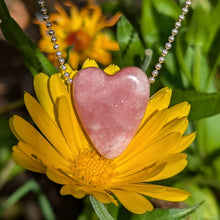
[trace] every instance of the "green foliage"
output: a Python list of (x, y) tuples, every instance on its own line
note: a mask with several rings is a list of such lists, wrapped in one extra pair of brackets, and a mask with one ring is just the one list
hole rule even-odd
[(1, 217), (8, 208), (9, 208), (18, 201), (29, 192), (33, 192), (37, 195), (38, 201), (44, 217), (47, 220), (55, 220), (55, 217), (52, 209), (49, 202), (43, 192), (42, 192), (40, 187), (38, 183), (34, 180), (30, 180), (22, 186), (13, 193), (4, 203), (0, 204), (0, 215)]
[(144, 57), (144, 47), (136, 31), (129, 21), (123, 16), (122, 15), (118, 23), (117, 30), (117, 39), (119, 43), (120, 47), (121, 62), (123, 67), (128, 66), (140, 66), (143, 61)]
[[(189, 191), (193, 193), (192, 194), (186, 201), (186, 204), (190, 206), (199, 202), (200, 201), (204, 201), (204, 202), (198, 210), (190, 215), (190, 220), (194, 220), (209, 219), (218, 220), (220, 216), (219, 215), (219, 210), (218, 203), (213, 192), (207, 187), (202, 186), (204, 187), (197, 186), (199, 185), (191, 182), (193, 181), (185, 182), (185, 181), (181, 183), (176, 187), (183, 187), (185, 184), (185, 188)], [(198, 180), (196, 181), (202, 181), (200, 180), (202, 179)]]
[(106, 208), (103, 203), (102, 203), (97, 200), (92, 196), (90, 196), (90, 201), (96, 213), (100, 220), (113, 220), (113, 217), (111, 216)]
[(22, 53), (25, 61), (32, 74), (36, 74), (40, 72), (44, 72), (46, 74), (50, 75), (53, 73), (57, 72), (55, 68), (48, 60), (39, 50), (37, 46), (27, 37), (19, 26), (15, 21), (10, 15), (6, 6), (4, 0), (0, 0), (0, 21), (1, 19), (0, 27), (6, 39), (13, 45), (19, 49)]
[[(171, 105), (172, 105), (185, 101), (189, 102), (191, 106), (191, 110), (189, 116), (189, 120), (197, 120), (205, 117), (209, 117), (220, 113), (220, 93), (214, 93), (208, 94), (210, 93), (204, 93), (193, 91), (183, 91), (176, 89), (173, 90), (173, 95), (171, 101)], [(208, 112), (207, 109), (207, 105), (208, 107)]]
[(155, 209), (151, 212), (148, 212), (142, 215), (137, 215), (132, 218), (132, 220), (155, 220), (159, 219), (168, 220), (178, 220), (182, 219), (191, 214), (198, 208), (199, 208), (202, 203), (202, 202), (200, 203), (188, 208), (176, 209), (178, 208), (166, 209)]

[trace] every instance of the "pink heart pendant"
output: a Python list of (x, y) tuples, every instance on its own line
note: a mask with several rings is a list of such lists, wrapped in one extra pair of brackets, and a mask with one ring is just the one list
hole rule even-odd
[(128, 67), (123, 69), (113, 76), (108, 75), (98, 68), (90, 67), (79, 71), (74, 79), (73, 88), (73, 94), (75, 106), (79, 117), (87, 133), (98, 152), (107, 158), (112, 159), (120, 155), (125, 149), (135, 134), (143, 118), (147, 105), (149, 97), (149, 85), (148, 78), (142, 70), (136, 67)]

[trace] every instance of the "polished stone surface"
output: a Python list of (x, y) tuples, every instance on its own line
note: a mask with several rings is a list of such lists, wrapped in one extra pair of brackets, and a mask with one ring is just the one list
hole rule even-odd
[(74, 80), (73, 89), (73, 94), (75, 106), (80, 119), (87, 133), (98, 152), (107, 158), (111, 159), (120, 155), (125, 149), (135, 134), (145, 113), (149, 97), (149, 83), (147, 77), (143, 71), (136, 67), (128, 67), (123, 69), (113, 76), (105, 74), (101, 69), (93, 67), (89, 67), (78, 72)]

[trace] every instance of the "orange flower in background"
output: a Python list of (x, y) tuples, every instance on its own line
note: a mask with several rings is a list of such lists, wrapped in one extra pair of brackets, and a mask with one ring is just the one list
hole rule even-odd
[[(119, 20), (120, 14), (118, 13), (113, 17), (109, 20), (108, 20), (103, 16), (101, 7), (93, 3), (89, 4), (81, 9), (79, 11), (76, 6), (69, 1), (66, 5), (70, 7), (70, 15), (68, 15), (64, 9), (60, 5), (56, 4), (55, 7), (58, 13), (53, 13), (50, 15), (50, 19), (54, 27), (52, 27), (56, 34), (57, 41), (60, 46), (60, 50), (66, 58), (67, 54), (67, 47), (74, 46), (69, 55), (69, 64), (74, 68), (78, 68), (78, 65), (83, 63), (87, 58), (91, 58), (104, 65), (110, 64), (112, 60), (112, 57), (109, 51), (115, 51), (119, 50), (119, 46), (117, 42), (112, 39), (107, 33), (103, 32), (103, 28), (113, 26)], [(48, 58), (56, 64), (57, 62), (54, 49), (49, 36), (48, 38), (47, 30), (45, 26), (45, 23), (37, 22), (40, 27), (42, 38), (39, 42), (40, 49), (48, 54)]]

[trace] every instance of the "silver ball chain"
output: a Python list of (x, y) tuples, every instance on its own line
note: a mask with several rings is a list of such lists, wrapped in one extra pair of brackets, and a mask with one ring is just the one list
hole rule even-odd
[[(175, 39), (175, 37), (178, 33), (178, 29), (181, 27), (181, 23), (185, 18), (185, 14), (187, 14), (192, 3), (191, 0), (187, 0), (184, 5), (182, 9), (182, 14), (179, 15), (179, 19), (178, 20), (175, 24), (175, 28), (171, 31), (172, 36), (171, 34), (168, 38), (168, 42), (165, 45), (165, 49), (162, 50), (162, 55), (159, 57), (158, 62), (155, 66), (155, 68), (152, 72), (152, 76), (148, 78), (150, 83), (154, 83), (155, 79), (158, 75), (163, 63), (164, 63), (165, 59), (165, 58), (168, 54), (168, 50), (171, 49), (173, 43)], [(43, 16), (43, 20), (46, 22), (46, 26), (48, 30), (48, 34), (49, 34), (51, 38), (51, 42), (54, 43), (53, 47), (56, 52), (56, 54), (60, 68), (64, 71), (64, 75), (66, 78), (67, 83), (71, 84), (74, 80), (70, 78), (70, 74), (66, 71), (67, 69), (66, 65), (65, 64), (65, 60), (62, 55), (61, 51), (59, 50), (59, 46), (57, 43), (57, 39), (55, 35), (55, 31), (52, 28), (52, 23), (50, 22), (50, 18), (47, 14), (47, 9), (45, 6), (45, 1), (43, 0), (39, 0), (38, 3), (39, 4), (41, 8), (41, 12)]]
[(43, 0), (39, 0), (38, 3), (40, 5), (41, 9), (42, 10), (40, 10), (43, 16), (43, 19), (46, 23), (46, 27), (48, 30), (48, 34), (49, 34), (51, 38), (51, 42), (54, 43), (53, 47), (56, 52), (56, 57), (57, 55), (59, 65), (61, 69), (62, 70), (64, 71), (64, 75), (66, 78), (67, 83), (71, 84), (73, 81), (74, 80), (70, 78), (70, 73), (67, 72), (67, 66), (65, 64), (65, 60), (62, 55), (62, 53), (59, 49), (59, 45), (57, 43), (57, 39), (55, 33), (55, 32), (52, 28), (52, 23), (50, 22), (50, 18), (48, 14), (47, 16), (47, 8), (45, 6), (45, 1)]
[(164, 64), (165, 58), (168, 54), (168, 50), (171, 49), (173, 43), (175, 39), (175, 37), (178, 33), (178, 29), (181, 27), (181, 23), (185, 18), (185, 14), (187, 14), (189, 10), (188, 8), (190, 7), (192, 3), (191, 0), (187, 0), (185, 3), (185, 4), (182, 9), (182, 14), (179, 15), (179, 19), (178, 20), (175, 24), (175, 28), (173, 30), (172, 28), (171, 34), (173, 34), (168, 37), (168, 41), (165, 45), (165, 49), (162, 50), (162, 56), (159, 57), (158, 62), (155, 66), (155, 68), (152, 72), (152, 76), (148, 78), (150, 83), (154, 83), (155, 82), (155, 78), (158, 76), (159, 72), (159, 71), (162, 67), (163, 62)]

